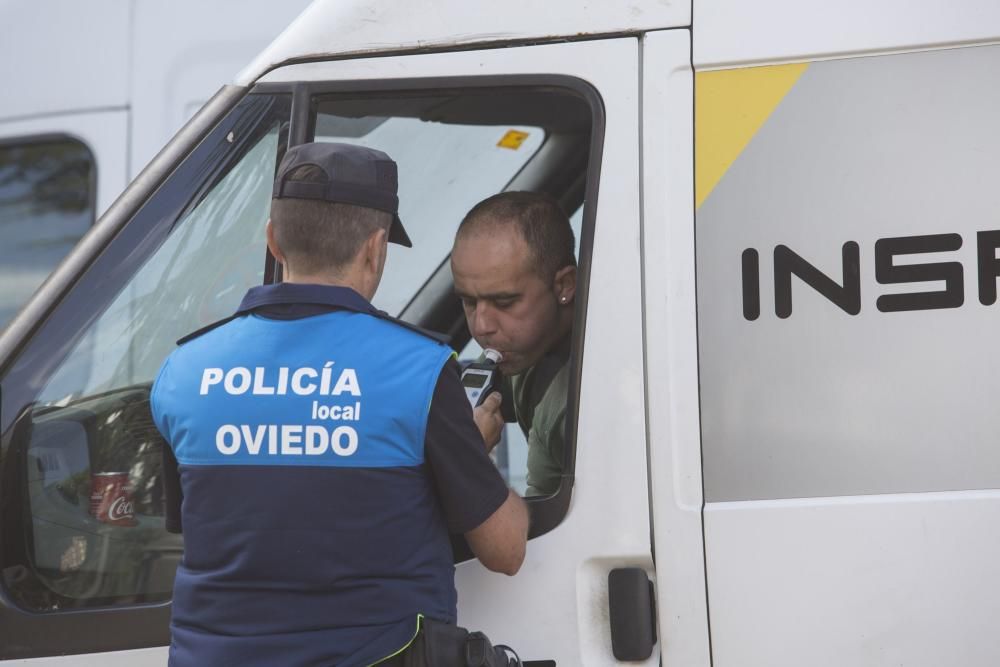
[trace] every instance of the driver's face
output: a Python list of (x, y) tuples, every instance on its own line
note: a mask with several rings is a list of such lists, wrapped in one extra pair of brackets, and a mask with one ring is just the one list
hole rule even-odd
[(548, 284), (533, 268), (529, 248), (517, 230), (508, 226), (467, 233), (456, 242), (451, 259), (456, 294), (460, 297), (471, 334), (482, 347), (496, 349), (504, 355), (499, 368), (506, 374), (513, 375), (522, 372), (536, 363), (559, 336), (557, 298), (553, 285)]

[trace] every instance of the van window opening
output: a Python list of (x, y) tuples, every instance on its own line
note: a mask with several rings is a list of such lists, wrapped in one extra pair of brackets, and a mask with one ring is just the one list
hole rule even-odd
[[(467, 329), (458, 301), (452, 292), (449, 256), (459, 222), (476, 203), (498, 192), (523, 189), (548, 191), (572, 214), (570, 222), (579, 254), (591, 119), (585, 103), (577, 97), (524, 90), (484, 91), (456, 94), (399, 93), (397, 97), (384, 93), (373, 99), (344, 94), (319, 97), (313, 122), (314, 140), (354, 143), (386, 151), (399, 165), (401, 218), (415, 243), (413, 249), (390, 247), (385, 271), (374, 305), (423, 327), (448, 335), (462, 364), (475, 360), (482, 351)], [(517, 421), (508, 423), (492, 456), (507, 483), (521, 495), (540, 493), (528, 485), (528, 439)], [(567, 448), (572, 450), (575, 433), (567, 436)]]

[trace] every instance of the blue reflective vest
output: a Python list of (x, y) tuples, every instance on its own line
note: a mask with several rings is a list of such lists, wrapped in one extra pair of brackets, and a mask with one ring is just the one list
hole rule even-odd
[[(240, 316), (181, 345), (165, 362), (151, 392), (154, 421), (174, 450), (181, 478), (185, 552), (174, 583), (171, 665), (368, 665), (404, 647), (413, 637), (418, 614), (454, 623), (456, 602), (453, 559), (445, 524), (424, 460), (424, 437), (431, 397), (450, 348), (378, 315), (358, 294), (345, 289), (280, 285), (250, 290)], [(342, 310), (291, 320), (268, 319), (248, 312), (252, 306), (301, 298), (304, 289)]]

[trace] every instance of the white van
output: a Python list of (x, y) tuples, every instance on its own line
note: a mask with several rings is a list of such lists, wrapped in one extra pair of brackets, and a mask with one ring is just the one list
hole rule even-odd
[[(167, 651), (170, 583), (182, 545), (163, 530), (158, 436), (148, 417), (148, 388), (161, 361), (181, 336), (231, 312), (247, 287), (281, 279), (262, 236), (275, 165), (288, 144), (336, 139), (377, 146), (400, 162), (401, 210), (415, 248), (393, 248), (375, 305), (448, 335), (461, 355), (470, 355), (469, 334), (451, 287), (448, 254), (456, 224), (472, 203), (503, 189), (551, 192), (580, 223), (580, 289), (574, 332), (565, 476), (555, 495), (530, 500), (534, 523), (526, 563), (513, 579), (490, 573), (473, 560), (458, 564), (459, 621), (513, 647), (533, 667), (632, 664), (696, 667), (1000, 665), (1000, 530), (1000, 411), (1000, 375), (990, 366), (1000, 239), (1000, 4), (993, 0), (864, 1), (758, 0), (500, 3), (319, 0), (196, 115), (123, 194), (0, 337), (0, 568), (0, 656), (27, 665), (163, 665)], [(91, 473), (128, 471), (139, 525), (109, 527), (87, 512)], [(510, 452), (505, 470), (514, 484), (522, 453)], [(612, 570), (627, 583), (608, 594)]]
[(153, 156), (224, 82), (280, 33), (309, 2), (305, 1), (226, 0), (207, 3), (190, 0), (87, 0), (47, 0), (41, 3), (17, 2), (0, 3), (0, 233), (0, 328), (4, 327), (58, 263)]

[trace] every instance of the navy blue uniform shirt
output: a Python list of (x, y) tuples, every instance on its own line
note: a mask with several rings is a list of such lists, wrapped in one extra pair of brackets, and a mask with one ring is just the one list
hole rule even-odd
[(175, 581), (170, 665), (368, 665), (403, 648), (415, 634), (417, 614), (455, 622), (454, 570), (448, 533), (465, 533), (485, 521), (507, 498), (507, 487), (488, 458), (459, 379), (459, 369), (449, 348), (381, 314), (352, 289), (287, 283), (250, 289), (235, 318), (186, 339), (164, 364), (150, 396), (155, 420), (171, 447), (165, 453), (168, 527), (185, 533), (185, 553)]

